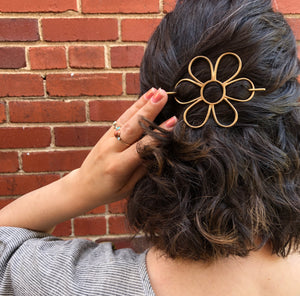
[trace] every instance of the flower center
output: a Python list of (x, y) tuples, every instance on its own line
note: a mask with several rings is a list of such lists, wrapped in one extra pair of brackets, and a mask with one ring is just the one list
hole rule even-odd
[(203, 86), (201, 90), (201, 95), (204, 101), (208, 104), (215, 104), (213, 105), (220, 103), (224, 98), (226, 93), (225, 88), (221, 82), (215, 80), (213, 81), (207, 81)]

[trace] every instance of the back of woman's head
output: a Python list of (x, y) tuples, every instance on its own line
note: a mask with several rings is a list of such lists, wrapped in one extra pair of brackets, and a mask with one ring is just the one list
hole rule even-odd
[[(150, 39), (141, 68), (141, 93), (152, 87), (160, 88), (177, 93), (169, 96), (167, 105), (156, 120), (157, 124), (175, 114), (180, 119), (172, 132), (154, 133), (152, 124), (145, 130), (158, 140), (158, 146), (141, 148), (140, 154), (147, 168), (147, 174), (136, 186), (128, 202), (128, 216), (130, 224), (138, 231), (142, 231), (153, 244), (172, 258), (202, 259), (207, 261), (231, 255), (245, 256), (252, 250), (260, 247), (269, 242), (274, 253), (285, 257), (291, 250), (300, 248), (300, 109), (299, 105), (300, 87), (296, 77), (300, 71), (295, 40), (290, 28), (281, 14), (273, 12), (270, 0), (183, 0), (178, 2), (174, 11), (166, 15)], [(183, 102), (199, 97), (200, 87), (192, 83), (184, 82), (175, 87), (178, 81), (184, 78), (191, 78), (187, 68), (194, 57), (202, 55), (210, 59), (214, 65), (221, 54), (231, 52), (238, 55), (243, 63), (241, 70), (236, 78), (244, 77), (252, 80), (256, 88), (265, 88), (265, 91), (257, 91), (251, 101), (244, 102), (230, 101), (238, 113), (238, 122), (230, 128), (221, 127), (211, 114), (206, 124), (197, 129), (189, 127), (183, 120), (183, 113), (189, 105), (179, 105), (175, 98)], [(231, 55), (227, 55), (220, 62), (217, 74), (219, 81), (228, 81), (238, 69), (238, 61)], [(251, 87), (246, 80), (240, 80), (225, 87), (229, 97), (245, 100)], [(208, 107), (202, 100), (188, 111), (187, 120), (192, 125), (199, 125), (207, 115)], [(232, 108), (225, 100), (215, 106), (216, 115), (219, 121), (225, 124), (232, 122), (235, 115)], [(192, 66), (192, 74), (202, 82), (210, 80), (211, 68), (199, 58)], [(218, 86), (211, 84), (205, 88), (205, 95), (211, 98), (220, 96)]]

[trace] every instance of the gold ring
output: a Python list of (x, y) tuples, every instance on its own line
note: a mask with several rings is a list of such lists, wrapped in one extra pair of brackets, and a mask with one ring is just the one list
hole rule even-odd
[(130, 144), (126, 142), (123, 139), (122, 141), (121, 134), (121, 127), (119, 126), (118, 125), (116, 121), (114, 121), (113, 124), (113, 128), (115, 129), (114, 133), (114, 137), (120, 142), (128, 146), (130, 146)]

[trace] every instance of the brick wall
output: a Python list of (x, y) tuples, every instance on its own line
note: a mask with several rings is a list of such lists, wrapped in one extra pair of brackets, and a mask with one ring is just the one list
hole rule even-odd
[[(0, 0), (0, 208), (25, 193), (60, 178), (69, 171), (79, 166), (91, 148), (112, 123), (136, 98), (139, 91), (139, 67), (147, 40), (166, 12), (171, 10), (175, 2), (174, 0), (14, 0)], [(82, 216), (58, 225), (54, 233), (59, 236), (70, 237), (79, 236), (104, 239), (117, 239), (121, 246), (129, 236), (124, 217), (124, 201), (113, 204), (99, 207)], [(300, 0), (277, 0), (274, 6), (284, 13), (300, 41)]]

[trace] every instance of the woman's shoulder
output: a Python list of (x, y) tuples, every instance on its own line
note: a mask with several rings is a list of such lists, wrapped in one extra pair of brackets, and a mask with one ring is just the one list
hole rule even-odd
[(49, 295), (47, 291), (51, 291), (52, 295), (70, 295), (70, 291), (75, 295), (115, 295), (116, 291), (121, 295), (144, 295), (143, 282), (140, 273), (144, 261), (145, 253), (139, 254), (129, 249), (114, 250), (111, 243), (97, 243), (84, 239), (78, 239), (64, 240), (46, 234), (20, 228), (8, 227), (0, 227), (0, 247), (1, 251), (0, 258), (0, 295), (25, 295)]

